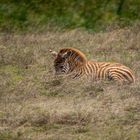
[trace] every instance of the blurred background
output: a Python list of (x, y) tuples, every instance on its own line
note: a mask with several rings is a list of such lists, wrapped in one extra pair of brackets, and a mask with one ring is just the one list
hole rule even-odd
[(0, 0), (0, 31), (4, 32), (33, 31), (40, 31), (38, 32), (44, 31), (50, 29), (50, 30), (56, 28), (63, 29), (84, 28), (90, 30), (99, 31), (104, 29), (108, 26), (118, 26), (120, 27), (129, 26), (136, 22), (140, 20), (140, 0)]

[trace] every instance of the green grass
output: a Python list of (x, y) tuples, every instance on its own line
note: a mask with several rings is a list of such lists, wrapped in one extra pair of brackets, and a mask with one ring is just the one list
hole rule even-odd
[(37, 1), (31, 0), (30, 1), (24, 0), (2, 0), (0, 6), (0, 30), (6, 32), (21, 32), (44, 32), (48, 30), (61, 30), (68, 29), (83, 28), (94, 31), (98, 31), (102, 30), (111, 25), (113, 29), (114, 28), (121, 27), (130, 26), (134, 23), (140, 19), (139, 8), (140, 10), (140, 4), (139, 0), (126, 0), (128, 1), (123, 0), (117, 1), (119, 0), (90, 0), (86, 1), (74, 0), (65, 1), (59, 0), (48, 0), (44, 1), (36, 0)]
[(4, 65), (6, 66), (2, 66), (0, 70), (1, 76), (3, 74), (7, 74), (8, 76), (11, 80), (11, 83), (12, 81), (14, 85), (16, 83), (23, 79), (23, 75), (24, 73), (22, 69), (16, 66), (8, 65)]
[[(0, 36), (1, 45), (0, 46), (0, 117), (0, 140), (37, 140), (95, 140), (138, 140), (140, 136), (139, 132), (140, 112), (139, 106), (140, 94), (140, 70), (139, 47), (140, 29), (139, 24), (135, 25), (135, 26), (123, 29), (111, 30), (106, 32), (92, 33), (81, 30), (71, 30), (63, 32), (48, 32), (44, 34), (32, 34), (18, 35), (4, 34)], [(84, 52), (89, 59), (94, 59), (100, 61), (113, 61), (125, 64), (133, 70), (136, 77), (136, 83), (131, 85), (118, 86), (112, 82), (105, 81), (101, 82), (94, 82), (82, 79), (77, 80), (73, 80), (65, 76), (55, 77), (54, 74), (53, 59), (49, 53), (48, 49), (52, 49), (56, 51), (64, 47), (74, 47)]]

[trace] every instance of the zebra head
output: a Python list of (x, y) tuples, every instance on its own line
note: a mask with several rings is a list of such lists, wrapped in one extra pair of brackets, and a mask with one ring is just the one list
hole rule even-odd
[(55, 56), (54, 65), (55, 69), (55, 73), (58, 75), (59, 74), (67, 74), (74, 71), (77, 68), (81, 66), (86, 62), (86, 58), (85, 57), (82, 53), (77, 50), (73, 48), (64, 48), (62, 49), (57, 53), (53, 51), (51, 51), (52, 55)]
[(55, 73), (57, 75), (63, 74), (67, 74), (69, 71), (69, 67), (70, 69), (68, 61), (68, 57), (70, 54), (70, 52), (65, 52), (61, 51), (58, 53), (54, 51), (50, 50), (49, 51), (52, 55), (54, 59), (54, 63)]
[(55, 74), (57, 75), (61, 74), (65, 74), (69, 73), (70, 67), (69, 63), (67, 57), (68, 59), (67, 54), (68, 53), (60, 54), (62, 53), (58, 53), (58, 54), (55, 60), (54, 60)]

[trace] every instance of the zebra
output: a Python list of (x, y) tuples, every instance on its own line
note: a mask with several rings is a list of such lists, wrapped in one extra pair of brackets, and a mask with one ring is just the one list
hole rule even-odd
[(65, 75), (72, 74), (74, 79), (75, 78), (76, 78), (84, 76), (90, 77), (93, 81), (102, 80), (113, 80), (118, 82), (122, 84), (125, 83), (134, 83), (135, 81), (135, 79), (134, 74), (133, 74), (131, 69), (124, 65), (119, 63), (107, 62), (100, 62), (92, 60), (87, 60), (86, 56), (79, 50), (74, 48), (62, 48), (58, 53), (54, 51), (50, 50), (50, 52), (54, 57), (54, 63), (55, 73), (56, 75), (65, 74)]

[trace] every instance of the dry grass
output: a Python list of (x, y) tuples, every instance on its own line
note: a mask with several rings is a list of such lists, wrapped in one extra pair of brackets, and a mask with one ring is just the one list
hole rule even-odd
[[(63, 32), (49, 32), (45, 34), (10, 35), (4, 34), (0, 36), (0, 140), (79, 140), (136, 140), (140, 139), (140, 60), (140, 26), (138, 25), (128, 29), (122, 29), (95, 34), (80, 30), (74, 30)], [(53, 77), (53, 61), (48, 51), (48, 49), (58, 50), (63, 47), (74, 47), (83, 51), (89, 59), (95, 59), (101, 61), (115, 61), (125, 64), (133, 69), (137, 78), (136, 84), (121, 86), (121, 87), (108, 82), (92, 83), (88, 81), (86, 83), (82, 78), (76, 81), (68, 79), (65, 77)]]

